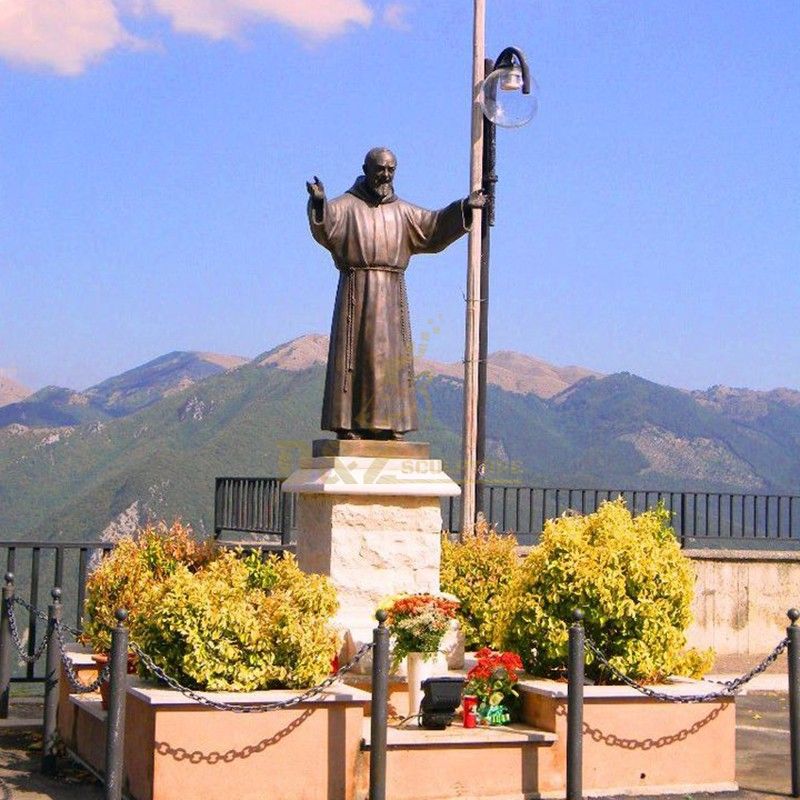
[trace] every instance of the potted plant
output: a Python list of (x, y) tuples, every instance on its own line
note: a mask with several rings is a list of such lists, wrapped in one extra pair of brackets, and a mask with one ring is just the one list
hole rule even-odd
[(405, 658), (409, 692), (409, 714), (417, 714), (422, 697), (421, 681), (435, 674), (436, 670), (447, 671), (446, 662), (439, 649), (455, 618), (459, 603), (453, 596), (424, 594), (398, 595), (381, 604), (388, 612), (388, 623), (393, 639), (393, 669)]
[(467, 681), (464, 691), (465, 697), (474, 696), (477, 700), (477, 716), (482, 725), (502, 725), (516, 718), (518, 710), (518, 694), (514, 687), (517, 682), (519, 672), (524, 668), (518, 654), (507, 651), (499, 652), (486, 647), (476, 653), (477, 664), (467, 672)]

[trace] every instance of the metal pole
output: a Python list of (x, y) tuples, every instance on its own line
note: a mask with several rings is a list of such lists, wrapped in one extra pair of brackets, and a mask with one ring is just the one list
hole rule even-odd
[[(462, 466), (463, 484), (461, 526), (462, 535), (471, 533), (475, 520), (475, 486), (476, 464), (478, 359), (479, 345), (480, 277), (482, 209), (474, 208), (472, 212), (473, 223), (469, 234), (466, 309), (464, 373), (464, 404)], [(472, 87), (471, 158), (470, 163), (470, 193), (479, 191), (482, 187), (483, 131), (484, 114), (478, 100), (484, 72), (485, 30), (485, 0), (474, 0)]]
[(47, 642), (43, 726), (42, 772), (47, 775), (52, 775), (56, 773), (57, 761), (57, 714), (59, 694), (60, 652), (56, 629), (62, 617), (61, 588), (54, 587), (51, 592), (52, 602), (48, 608)]
[(800, 796), (800, 626), (796, 625), (800, 617), (800, 610), (792, 607), (787, 614), (792, 624), (786, 629), (789, 642), (787, 653), (788, 657), (790, 737), (792, 796), (796, 798)]
[(379, 610), (376, 614), (378, 625), (373, 632), (373, 645), (371, 720), (370, 759), (369, 800), (386, 800), (386, 755), (388, 712), (389, 645), (390, 633), (385, 624), (389, 614), (384, 610)]
[(125, 706), (127, 681), (128, 630), (124, 623), (128, 617), (128, 612), (119, 608), (114, 614), (118, 624), (112, 632), (112, 640), (110, 660), (110, 685), (106, 737), (106, 753), (105, 800), (122, 800), (122, 788), (124, 777), (124, 746)]
[[(489, 279), (490, 255), (490, 228), (494, 223), (494, 207), (496, 176), (496, 125), (484, 117), (483, 123), (484, 129), (482, 161), (483, 180), (482, 185), (486, 198), (486, 204), (481, 220), (480, 302), (479, 312), (478, 397), (477, 402), (476, 447), (475, 511), (476, 515), (484, 512), (484, 486), (486, 475), (486, 418), (487, 396)], [(491, 59), (484, 59), (484, 74), (486, 78), (493, 70), (495, 65)]]
[(679, 541), (682, 548), (685, 544), (686, 532), (686, 493), (682, 491), (680, 498), (680, 514), (681, 516)]
[(582, 796), (582, 756), (584, 673), (585, 656), (584, 647), (585, 635), (582, 623), (584, 616), (583, 612), (577, 609), (573, 613), (574, 622), (569, 629), (568, 680), (567, 748), (567, 782), (566, 794), (567, 800), (580, 800)]
[(280, 515), (281, 545), (285, 547), (291, 544), (292, 532), (291, 506), (292, 502), (292, 494), (281, 492), (280, 499)]
[(8, 571), (5, 575), (5, 584), (2, 591), (2, 606), (0, 610), (0, 719), (8, 719), (10, 696), (10, 686), (12, 674), (12, 643), (9, 617), (14, 597), (14, 574)]

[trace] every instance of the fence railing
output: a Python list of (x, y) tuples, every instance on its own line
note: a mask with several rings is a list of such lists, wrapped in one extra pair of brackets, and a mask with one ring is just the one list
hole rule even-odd
[(294, 495), (283, 495), (281, 488), (283, 478), (218, 477), (215, 482), (214, 527), (216, 538), (223, 530), (272, 535), (281, 539), (281, 544), (288, 545), (291, 523), (294, 517)]
[[(86, 581), (93, 564), (114, 549), (114, 542), (57, 542), (35, 541), (0, 541), (0, 568), (5, 565), (3, 572), (14, 574), (16, 578), (16, 594), (34, 607), (47, 603), (51, 586), (64, 587), (63, 607), (62, 612), (64, 621), (81, 629), (86, 592)], [(29, 655), (33, 655), (38, 640), (42, 632), (42, 621), (32, 614), (25, 626), (24, 635)], [(16, 682), (42, 682), (45, 674), (32, 663), (26, 663), (23, 670), (18, 670), (11, 679)], [(243, 547), (264, 553), (291, 550), (291, 546), (285, 546), (279, 542), (249, 542)]]
[[(794, 540), (800, 545), (800, 495), (690, 492), (625, 488), (615, 489), (516, 486), (491, 484), (484, 487), (485, 517), (501, 531), (515, 533), (522, 544), (533, 544), (543, 529), (545, 521), (571, 510), (584, 514), (594, 512), (602, 502), (622, 496), (630, 510), (640, 513), (661, 503), (671, 513), (673, 529), (683, 545), (697, 539), (701, 543), (742, 540), (753, 542), (766, 540), (778, 542)], [(443, 511), (443, 527), (452, 531), (460, 529), (460, 498), (448, 498)]]
[[(504, 532), (514, 533), (521, 544), (535, 544), (546, 520), (558, 516), (569, 509), (590, 514), (604, 501), (622, 495), (630, 508), (638, 513), (662, 501), (671, 514), (676, 534), (683, 544), (714, 544), (731, 547), (758, 545), (800, 547), (800, 496), (709, 493), (621, 489), (586, 489), (505, 485), (485, 485), (484, 503), (487, 519)], [(94, 560), (113, 550), (113, 542), (0, 541), (0, 566), (17, 576), (18, 594), (35, 606), (44, 600), (49, 586), (65, 587), (64, 618), (81, 627), (87, 575)], [(263, 535), (263, 541), (247, 543), (248, 548), (268, 551), (292, 549), (291, 536), (296, 510), (295, 496), (281, 493), (281, 478), (226, 477), (217, 479), (215, 495), (215, 531), (218, 535), (225, 530)], [(460, 530), (460, 498), (448, 498), (442, 504), (443, 530)], [(26, 637), (32, 654), (41, 626), (34, 617), (27, 624)], [(32, 664), (26, 665), (24, 675), (15, 675), (15, 680), (42, 680)]]
[[(522, 545), (535, 543), (547, 519), (559, 516), (569, 509), (582, 513), (592, 513), (602, 502), (622, 496), (631, 510), (639, 513), (662, 502), (671, 513), (673, 527), (682, 543), (701, 542), (771, 541), (800, 542), (800, 495), (685, 492), (664, 490), (545, 487), (499, 484), (484, 484), (483, 506), (486, 519), (503, 532), (514, 533)], [(295, 519), (295, 495), (282, 495), (280, 478), (217, 478), (215, 496), (215, 531), (218, 536), (224, 530), (269, 534), (281, 537), (281, 543), (288, 544)], [(461, 498), (451, 497), (442, 501), (443, 530), (454, 532), (461, 530)]]

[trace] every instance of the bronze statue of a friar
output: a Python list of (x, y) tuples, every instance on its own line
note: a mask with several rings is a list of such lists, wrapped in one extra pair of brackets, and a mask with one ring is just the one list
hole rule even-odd
[(327, 201), (323, 185), (316, 176), (306, 184), (309, 195), (308, 216), (313, 239), (330, 251), (340, 273), (331, 331), (322, 413), (322, 429), (334, 431), (339, 439), (398, 439), (418, 427), (412, 343), (404, 273), (413, 254), (440, 252), (468, 231), (472, 222), (472, 208), (484, 206), (483, 193), (477, 192), (438, 211), (430, 211), (401, 200), (394, 193), (393, 181), (397, 163), (394, 154), (386, 148), (374, 148), (366, 154), (362, 174), (344, 195)]

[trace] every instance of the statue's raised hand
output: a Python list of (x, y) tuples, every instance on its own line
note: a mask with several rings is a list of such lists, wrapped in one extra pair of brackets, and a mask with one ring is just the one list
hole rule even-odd
[(470, 193), (465, 202), (471, 208), (484, 208), (487, 204), (487, 196), (483, 188)]
[(322, 183), (317, 176), (314, 176), (313, 182), (306, 182), (307, 190), (314, 204), (322, 202), (325, 198), (325, 191)]

